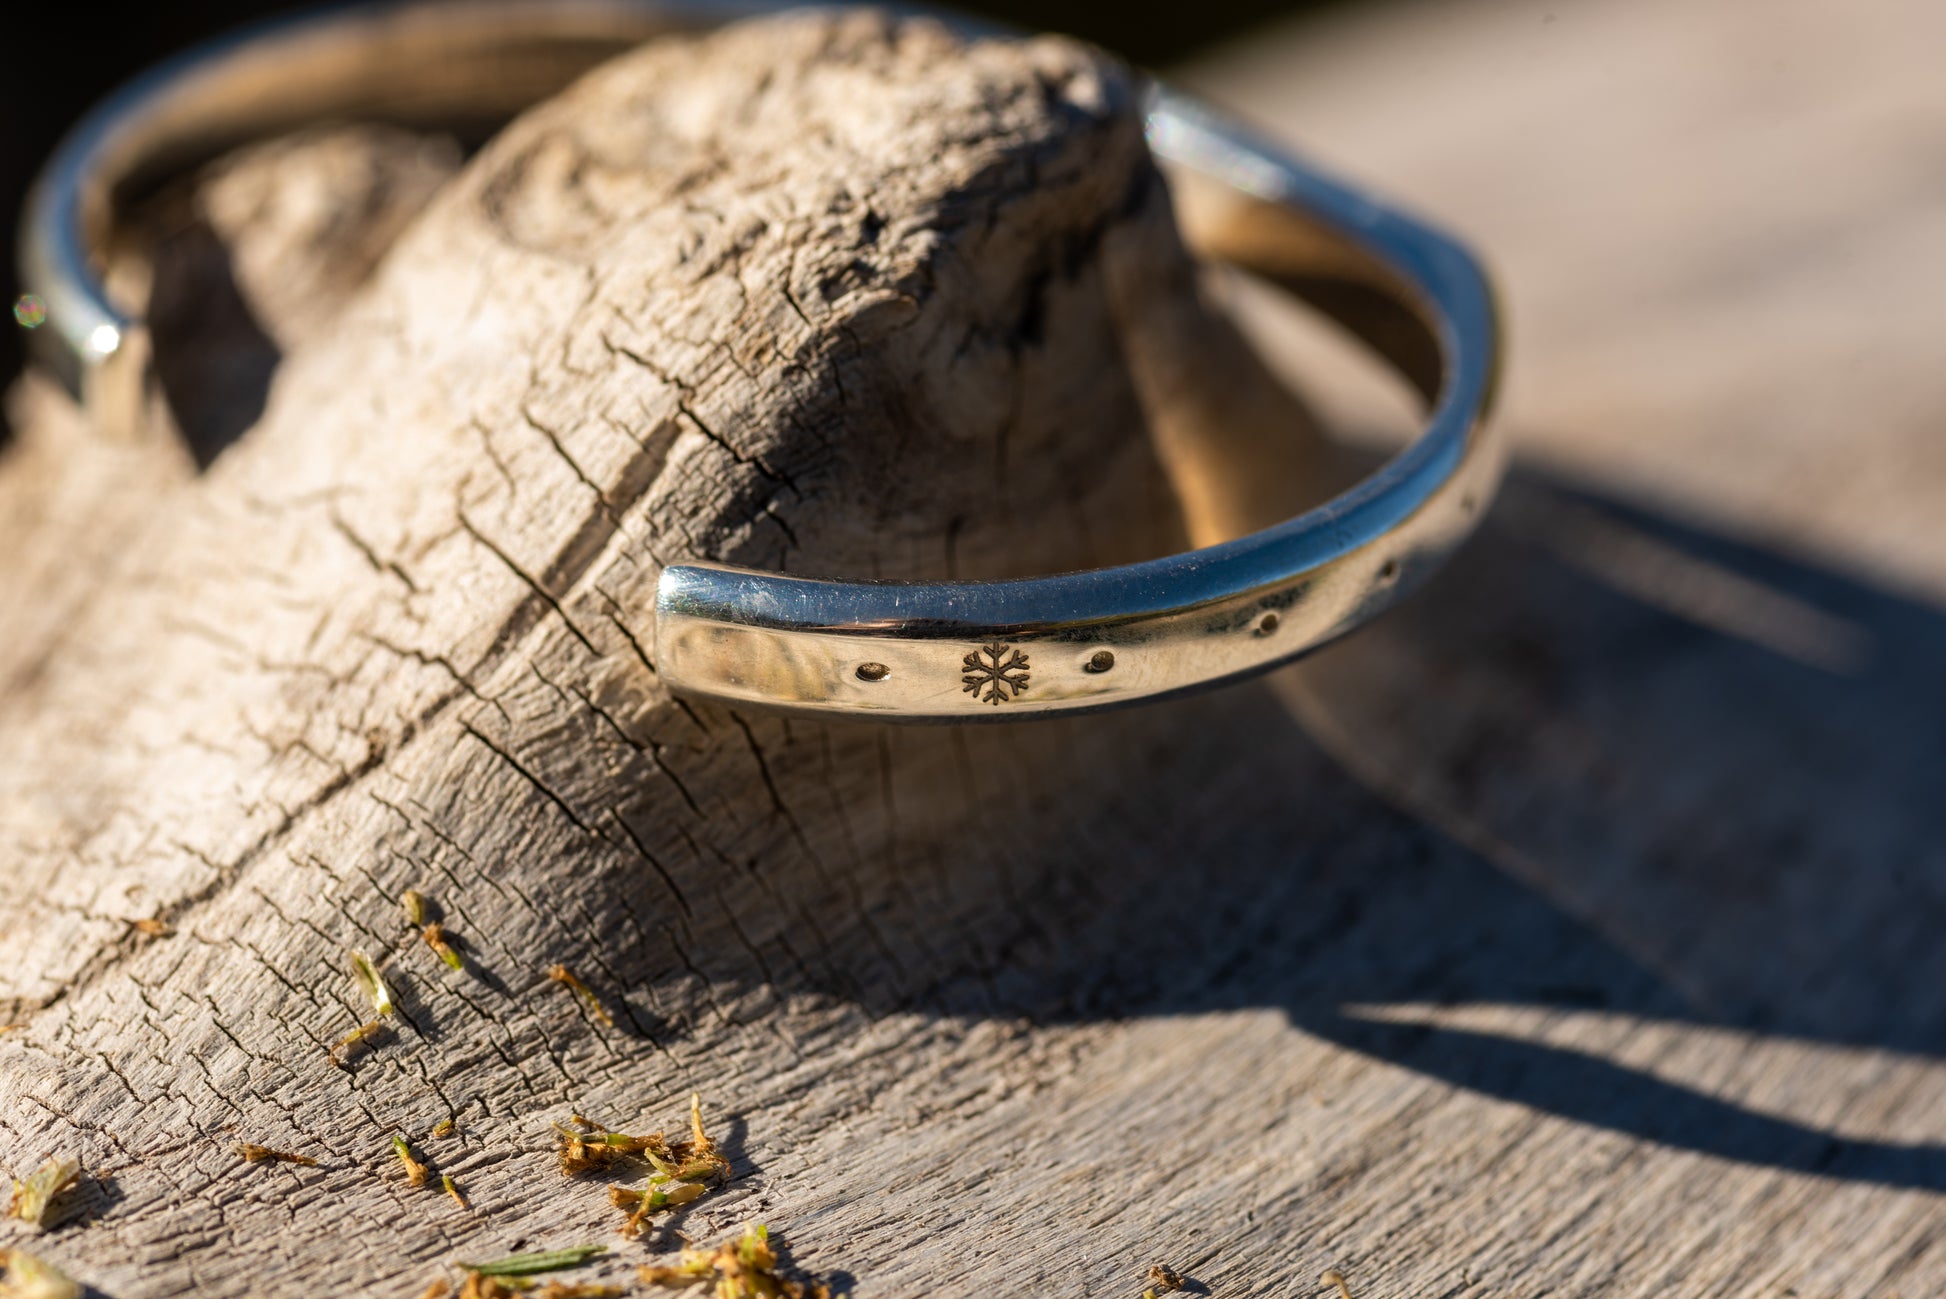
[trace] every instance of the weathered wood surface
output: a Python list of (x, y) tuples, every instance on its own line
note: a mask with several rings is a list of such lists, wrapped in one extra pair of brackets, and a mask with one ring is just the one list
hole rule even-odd
[[(1159, 1258), (1224, 1296), (1306, 1293), (1335, 1264), (1363, 1298), (1432, 1295), (1929, 1295), (1945, 1292), (1946, 814), (1939, 805), (1946, 559), (1927, 537), (1946, 474), (1932, 445), (1941, 265), (1923, 255), (1942, 120), (1919, 0), (1862, 20), (1801, 0), (1752, 16), (1659, 0), (1601, 6), (1447, 5), (1297, 34), (1198, 70), (1207, 86), (1465, 227), (1490, 247), (1509, 287), (1518, 351), (1507, 400), (1522, 466), (1486, 537), (1404, 613), (1274, 682), (1093, 721), (960, 732), (791, 724), (670, 702), (637, 649), (657, 564), (696, 553), (826, 572), (987, 574), (1102, 562), (1174, 544), (1160, 475), (1141, 435), (1196, 416), (1195, 374), (1251, 375), (1189, 288), (1116, 74), (1059, 44), (953, 53), (923, 29), (800, 22), (637, 55), (529, 118), (443, 190), (367, 287), (341, 298), (359, 239), (295, 239), (304, 214), (206, 209), (264, 336), (287, 353), (261, 420), (199, 476), (179, 453), (90, 447), (44, 389), (15, 394), (24, 436), (0, 464), (0, 819), (12, 1032), (0, 1040), (0, 1140), (16, 1172), (59, 1150), (111, 1174), (86, 1219), (31, 1243), (111, 1294), (415, 1292), (445, 1259), (613, 1236), (602, 1188), (559, 1180), (544, 1129), (572, 1106), (622, 1124), (674, 1122), (691, 1087), (727, 1116), (739, 1177), (680, 1223), (698, 1237), (759, 1217), (784, 1229), (804, 1266), (854, 1276), (856, 1293), (1136, 1293)], [(408, 1023), (342, 1073), (323, 1048), (363, 1017), (343, 961), (352, 945), (384, 955)], [(453, 1114), (461, 1136), (421, 1147), (468, 1188), (475, 1211), (402, 1187), (384, 1143)], [(474, 964), (452, 978), (406, 932), (396, 898), (415, 885), (436, 895)], [(1359, 423), (1377, 409), (1272, 333), (1332, 409)], [(593, 1020), (541, 972), (562, 960), (607, 996), (620, 1028)], [(318, 1154), (322, 1169), (243, 1167), (226, 1150), (240, 1138)], [(300, 148), (240, 162), (229, 195), (272, 171), (346, 165)], [(275, 296), (249, 280), (271, 246), (317, 294)], [(1158, 378), (1157, 340), (1207, 348)]]

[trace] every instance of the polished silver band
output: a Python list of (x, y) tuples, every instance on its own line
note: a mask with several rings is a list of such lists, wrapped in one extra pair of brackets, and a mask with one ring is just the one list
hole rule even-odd
[[(1391, 604), (1469, 534), (1499, 480), (1502, 452), (1486, 421), (1499, 354), (1492, 294), (1475, 260), (1452, 239), (1313, 170), (1192, 100), (1154, 84), (1146, 110), (1149, 142), (1176, 182), (1220, 194), (1227, 213), (1202, 236), (1200, 249), (1285, 286), (1369, 344), (1425, 396), (1429, 414), (1422, 436), (1357, 486), (1316, 509), (1250, 535), (1152, 561), (1076, 573), (1001, 581), (836, 582), (701, 563), (669, 566), (660, 577), (655, 608), (655, 664), (668, 687), (681, 693), (791, 710), (931, 721), (990, 720), (1096, 709), (1151, 699), (1266, 669), (1344, 633)], [(330, 115), (487, 130), (604, 58), (660, 33), (704, 28), (783, 5), (587, 0), (361, 7), (294, 21), (214, 44), (165, 64), (100, 105), (64, 142), (31, 194), (22, 237), (23, 280), (46, 304), (39, 350), (109, 433), (133, 428), (148, 388), (149, 353), (143, 322), (111, 303), (97, 267), (119, 197), (164, 174), (240, 142)]]

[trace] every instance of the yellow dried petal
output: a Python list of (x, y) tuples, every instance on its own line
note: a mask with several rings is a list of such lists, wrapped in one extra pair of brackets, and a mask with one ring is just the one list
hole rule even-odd
[(49, 1223), (51, 1207), (56, 1198), (79, 1180), (80, 1168), (78, 1161), (65, 1157), (55, 1157), (48, 1160), (27, 1178), (13, 1182), (13, 1193), (6, 1214), (44, 1229)]
[(0, 1295), (13, 1299), (82, 1299), (83, 1287), (52, 1265), (21, 1249), (4, 1250), (6, 1274), (0, 1285)]

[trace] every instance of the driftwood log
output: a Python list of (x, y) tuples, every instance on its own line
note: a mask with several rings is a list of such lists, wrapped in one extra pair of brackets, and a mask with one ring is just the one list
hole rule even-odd
[[(46, 1252), (113, 1293), (417, 1290), (447, 1259), (615, 1236), (604, 1188), (554, 1172), (550, 1124), (578, 1110), (632, 1131), (681, 1120), (693, 1089), (730, 1135), (735, 1180), (681, 1220), (693, 1237), (768, 1217), (814, 1270), (854, 1269), (882, 1294), (944, 1282), (966, 1265), (933, 1239), (992, 1175), (948, 1156), (989, 1099), (1027, 1106), (1130, 1003), (1114, 979), (1153, 969), (1200, 886), (1179, 852), (1154, 852), (1156, 787), (1179, 790), (1164, 824), (1224, 798), (1204, 709), (979, 734), (780, 722), (671, 700), (643, 646), (659, 567), (692, 556), (849, 576), (1000, 575), (1118, 562), (1182, 545), (1150, 434), (1194, 418), (1175, 381), (1250, 383), (1243, 349), (1202, 304), (1123, 71), (1069, 43), (961, 45), (940, 27), (865, 16), (784, 20), (644, 48), (527, 115), (440, 187), (440, 151), (389, 135), (331, 133), (252, 149), (157, 211), (149, 266), (171, 422), (147, 453), (90, 446), (57, 400), (29, 391), (7, 482), (6, 790), (9, 1035), (0, 1113), (16, 1163), (74, 1153), (92, 1173), (93, 1218), (47, 1239)], [(354, 948), (376, 958), (400, 1003), (396, 1030), (326, 1058), (372, 1011), (348, 972)], [(398, 1131), (462, 1186), (471, 1209), (405, 1183), (388, 1141)], [(429, 894), (467, 968), (450, 974), (404, 918), (403, 895)], [(240, 1141), (317, 1157), (316, 1170), (243, 1164)], [(439, 189), (361, 286), (396, 212)], [(1046, 1173), (1022, 1124), (1022, 1207)], [(1092, 916), (1154, 935), (1125, 943), (1088, 936)], [(1067, 1018), (1092, 1027), (1048, 1039), (1025, 1026)], [(599, 1010), (547, 975), (574, 971)], [(1130, 1259), (1091, 1261), (1105, 1282)]]
[[(1732, 51), (1747, 25), (1657, 0), (1563, 11), (1471, 2), (1417, 26), (1383, 16), (1202, 68), (1209, 85), (1470, 223), (1505, 265), (1521, 348), (1508, 406), (1529, 457), (1481, 543), (1404, 613), (1270, 682), (1105, 718), (960, 731), (807, 724), (681, 703), (658, 688), (642, 621), (660, 564), (697, 555), (834, 575), (1004, 575), (1131, 559), (1181, 544), (1166, 463), (1199, 429), (1240, 417), (1294, 436), (1304, 417), (1257, 369), (1180, 245), (1120, 70), (1061, 41), (963, 46), (928, 24), (805, 17), (645, 48), (534, 111), (464, 165), (440, 143), (356, 130), (271, 143), (225, 161), (155, 207), (123, 273), (153, 285), (168, 406), (144, 446), (101, 446), (60, 396), (30, 379), (12, 397), (19, 438), (0, 462), (0, 997), (0, 1151), (16, 1174), (63, 1153), (89, 1170), (63, 1226), (4, 1235), (112, 1294), (417, 1293), (453, 1259), (603, 1240), (617, 1252), (585, 1275), (622, 1278), (677, 1243), (667, 1230), (624, 1242), (601, 1180), (561, 1178), (548, 1125), (578, 1111), (629, 1131), (678, 1125), (699, 1090), (735, 1175), (673, 1222), (698, 1240), (767, 1221), (802, 1267), (861, 1294), (1139, 1294), (1158, 1261), (1219, 1296), (1306, 1294), (1334, 1266), (1364, 1299), (1430, 1295), (1931, 1295), (1946, 1291), (1940, 1217), (1946, 1182), (1946, 825), (1937, 795), (1946, 573), (1920, 546), (1940, 488), (1915, 390), (1859, 377), (1844, 451), (1921, 466), (1837, 507), (1789, 486), (1837, 435), (1766, 392), (1772, 353), (1721, 344), (1742, 323), (1802, 373), (1856, 340), (1782, 328), (1756, 285), (1796, 272), (1806, 302), (1854, 306), (1821, 253), (1885, 291), (1866, 221), (1904, 155), (1860, 150), (1860, 126), (1923, 102), (1928, 43), (1791, 0), (1765, 54), (1845, 54), (1727, 88), (1660, 35), (1677, 22)], [(1562, 169), (1615, 103), (1658, 103), (1599, 160), (1723, 171), (1697, 122), (1791, 104), (1809, 162), (1851, 166), (1856, 198), (1793, 190), (1766, 246), (1703, 242), (1715, 212), (1567, 203), (1501, 154), (1515, 138)], [(1352, 423), (1384, 418), (1369, 401), (1277, 317), (1261, 335)], [(326, 1050), (372, 1015), (346, 964), (352, 948), (377, 957), (400, 1006), (394, 1027), (333, 1066)], [(1667, 291), (1590, 318), (1628, 233)], [(1902, 597), (1756, 537), (1864, 538), (1849, 567), (1898, 574)], [(450, 973), (404, 920), (404, 891), (428, 893), (467, 967)], [(405, 1184), (393, 1132), (463, 1186), (471, 1208)], [(1402, 108), (1389, 67), (1441, 68), (1439, 120)], [(317, 1168), (242, 1163), (239, 1141), (315, 1156)], [(546, 974), (558, 962), (589, 985), (600, 1012)], [(1603, 68), (1586, 103), (1544, 97)], [(1641, 382), (1608, 373), (1621, 339)]]

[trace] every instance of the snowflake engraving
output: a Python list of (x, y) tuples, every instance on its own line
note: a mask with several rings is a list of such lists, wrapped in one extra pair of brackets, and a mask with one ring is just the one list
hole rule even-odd
[(963, 660), (963, 689), (977, 700), (996, 705), (1018, 696), (1029, 687), (1029, 658), (1019, 650), (1000, 643), (989, 643), (968, 653)]

